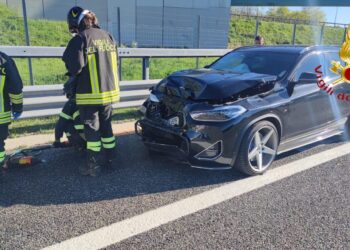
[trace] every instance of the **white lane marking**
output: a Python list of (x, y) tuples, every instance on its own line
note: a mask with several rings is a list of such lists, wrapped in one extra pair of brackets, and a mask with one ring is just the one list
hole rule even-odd
[(265, 186), (332, 160), (348, 154), (350, 154), (350, 143), (345, 144), (287, 164), (269, 171), (265, 175), (247, 178), (229, 183), (213, 189), (158, 208), (119, 222), (110, 225), (51, 246), (44, 249), (62, 249), (67, 250), (72, 249), (100, 249), (120, 242), (131, 237), (148, 231), (170, 222), (189, 215), (231, 199), (238, 196)]

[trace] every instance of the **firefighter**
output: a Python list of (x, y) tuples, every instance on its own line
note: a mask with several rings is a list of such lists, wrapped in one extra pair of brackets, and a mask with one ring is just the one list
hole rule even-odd
[(0, 53), (0, 161), (1, 167), (4, 163), (5, 157), (5, 151), (4, 147), (8, 134), (8, 127), (11, 122), (11, 114), (12, 112), (12, 117), (15, 121), (21, 116), (23, 108), (23, 84), (17, 68), (15, 63), (12, 58), (1, 52)]
[[(76, 94), (76, 101), (84, 127), (84, 132), (87, 143), (87, 160), (86, 165), (80, 167), (80, 173), (84, 175), (97, 176), (100, 172), (102, 166), (112, 167), (112, 161), (114, 157), (116, 145), (116, 141), (113, 134), (111, 122), (112, 114), (112, 104), (119, 101), (119, 82), (117, 72), (117, 52), (116, 45), (112, 36), (98, 26), (97, 19), (93, 12), (78, 7), (74, 7), (68, 11), (67, 19), (69, 30), (74, 36), (69, 42), (63, 56), (63, 60), (71, 77), (77, 77)], [(102, 150), (107, 153), (105, 157), (101, 156)]]
[(67, 146), (61, 142), (61, 137), (62, 139), (64, 132), (66, 135), (70, 145), (74, 146), (81, 153), (86, 147), (86, 143), (84, 133), (84, 127), (81, 121), (79, 112), (78, 108), (76, 104), (75, 95), (75, 78), (71, 78), (64, 86), (64, 92), (68, 100), (64, 106), (57, 122), (55, 128), (55, 140), (53, 144), (54, 147), (62, 147)]

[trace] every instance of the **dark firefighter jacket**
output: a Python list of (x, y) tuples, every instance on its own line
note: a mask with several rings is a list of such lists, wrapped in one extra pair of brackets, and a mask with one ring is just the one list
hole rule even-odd
[(112, 36), (107, 32), (98, 28), (90, 28), (81, 32), (71, 39), (67, 46), (63, 56), (63, 60), (70, 75), (73, 76), (77, 76), (76, 101), (77, 105), (107, 105), (119, 101), (119, 83), (117, 71), (117, 52), (115, 43)]
[(63, 135), (63, 133), (66, 133), (67, 137), (77, 133), (78, 134), (83, 134), (84, 132), (84, 127), (81, 121), (79, 111), (76, 104), (74, 99), (69, 99), (64, 106), (60, 115), (58, 122), (56, 123), (55, 132), (55, 138), (57, 142)]
[(7, 124), (11, 123), (11, 111), (16, 112), (22, 112), (23, 106), (23, 92), (22, 94), (23, 84), (17, 68), (14, 61), (8, 56), (0, 51), (0, 124)]

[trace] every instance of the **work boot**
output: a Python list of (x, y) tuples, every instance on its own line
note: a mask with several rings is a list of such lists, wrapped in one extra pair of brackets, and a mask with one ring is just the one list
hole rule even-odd
[(82, 164), (80, 165), (79, 166), (79, 173), (84, 176), (89, 175), (89, 169), (88, 164)]
[(103, 162), (103, 166), (107, 172), (113, 172), (115, 169), (114, 164), (116, 156), (116, 152), (115, 148), (113, 149), (105, 149), (105, 156)]
[(77, 158), (81, 159), (85, 159), (84, 158), (86, 155), (86, 149), (82, 147), (78, 146), (75, 146), (74, 148), (77, 155)]
[(101, 168), (98, 159), (98, 153), (88, 151), (87, 156), (87, 162), (88, 174), (93, 177), (99, 176), (101, 171)]

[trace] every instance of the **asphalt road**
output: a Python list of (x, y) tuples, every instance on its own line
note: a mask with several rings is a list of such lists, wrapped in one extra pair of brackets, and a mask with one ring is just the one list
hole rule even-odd
[[(84, 162), (71, 149), (53, 149), (42, 152), (47, 163), (25, 169), (13, 169), (0, 177), (0, 249), (35, 249), (45, 247), (97, 229), (159, 207), (246, 177), (237, 172), (231, 171), (210, 171), (194, 169), (172, 162), (165, 158), (150, 158), (137, 136), (131, 135), (118, 138), (117, 170), (109, 174), (104, 174), (98, 178), (79, 177), (77, 167)], [(350, 156), (345, 156), (327, 163), (212, 207), (108, 247), (110, 249), (180, 249), (279, 249), (283, 248), (296, 249), (312, 248), (317, 249), (335, 248), (340, 249), (350, 249)], [(272, 167), (277, 168), (285, 164), (339, 145), (343, 143), (340, 138), (333, 138), (322, 143), (280, 156)]]

